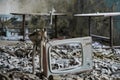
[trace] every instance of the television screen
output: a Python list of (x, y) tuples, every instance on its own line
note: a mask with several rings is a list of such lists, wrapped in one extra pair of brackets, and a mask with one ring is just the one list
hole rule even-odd
[(92, 42), (91, 37), (83, 37), (81, 38), (73, 38), (69, 39), (57, 40), (48, 41), (45, 46), (43, 54), (43, 72), (45, 76), (49, 77), (51, 75), (58, 75), (72, 73), (72, 74), (75, 73), (84, 72), (82, 71), (91, 70), (92, 68), (92, 45), (91, 47)]
[(82, 64), (82, 59), (83, 61), (82, 57), (82, 53), (83, 55), (82, 50), (82, 46), (80, 42), (70, 42), (68, 43), (55, 45), (50, 48), (50, 63), (51, 71), (53, 72), (60, 71), (64, 71), (76, 68), (81, 66)]

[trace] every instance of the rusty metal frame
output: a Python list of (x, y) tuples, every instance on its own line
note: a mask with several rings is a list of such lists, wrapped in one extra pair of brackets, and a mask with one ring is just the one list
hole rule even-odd
[[(91, 22), (90, 21), (91, 21), (91, 17), (89, 17), (89, 31), (89, 35), (94, 38), (98, 38), (103, 39), (108, 41), (109, 43), (110, 48), (113, 49), (114, 48), (113, 41), (114, 41), (113, 38), (113, 17), (112, 16), (108, 17), (110, 18), (109, 24), (110, 22), (109, 31), (109, 37), (97, 35), (92, 34), (92, 27), (90, 26)], [(117, 48), (118, 48), (118, 47), (117, 46)]]
[[(108, 47), (112, 49), (116, 48), (120, 48), (120, 46), (114, 46), (113, 41), (114, 41), (113, 38), (114, 34), (113, 33), (113, 17), (116, 16), (120, 16), (120, 12), (113, 12), (109, 13), (96, 13), (82, 14), (76, 14), (73, 16), (82, 17), (88, 17), (88, 21), (89, 31), (89, 36), (96, 38), (104, 39), (109, 41), (109, 46), (111, 47)], [(109, 32), (109, 37), (108, 37), (97, 35), (92, 34), (91, 20), (91, 17), (109, 17), (110, 21), (109, 24), (110, 22), (110, 26), (109, 29), (110, 27)]]
[[(13, 15), (22, 15), (22, 20), (23, 18), (22, 23), (22, 28), (23, 32), (22, 30), (23, 34), (23, 41), (25, 41), (25, 21), (26, 15), (30, 15), (43, 16), (50, 16), (50, 13), (10, 13)], [(68, 14), (66, 13), (53, 13), (52, 16), (55, 16), (55, 38), (59, 37), (58, 36), (58, 32), (57, 29), (58, 31), (57, 26), (57, 22), (58, 16), (66, 16)]]

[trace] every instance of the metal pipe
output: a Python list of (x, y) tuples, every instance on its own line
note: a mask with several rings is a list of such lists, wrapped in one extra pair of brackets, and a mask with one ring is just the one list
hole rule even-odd
[(91, 34), (92, 37), (97, 38), (108, 40), (110, 40), (110, 38), (108, 37), (102, 36)]
[(22, 15), (23, 20), (22, 23), (22, 29), (23, 37), (23, 41), (25, 41), (25, 15)]
[(91, 29), (92, 31), (91, 26), (91, 17), (89, 16), (88, 20), (89, 32), (89, 36), (91, 36), (91, 31), (92, 33)]
[(50, 24), (51, 26), (53, 22), (52, 18), (53, 20), (53, 13), (54, 12), (50, 11)]
[(55, 15), (55, 38), (59, 37), (58, 36), (58, 32), (57, 29), (58, 31), (57, 26), (57, 15)]
[(113, 18), (114, 17), (110, 16), (110, 46), (112, 50), (113, 48)]

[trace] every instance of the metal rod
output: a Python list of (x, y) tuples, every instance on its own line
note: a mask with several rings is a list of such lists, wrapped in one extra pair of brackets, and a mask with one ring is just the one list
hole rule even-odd
[(55, 38), (59, 37), (58, 36), (58, 32), (57, 29), (58, 31), (57, 26), (57, 15), (55, 15)]
[(0, 22), (2, 29), (3, 27), (2, 18), (0, 16)]
[(54, 24), (53, 23), (53, 12), (51, 10), (50, 15), (50, 25)]
[(110, 47), (113, 48), (113, 18), (114, 17), (110, 16)]
[(23, 37), (23, 41), (25, 41), (25, 15), (22, 15), (23, 19), (22, 23), (22, 27)]
[(89, 36), (91, 36), (91, 31), (92, 33), (91, 29), (92, 31), (91, 26), (91, 17), (89, 16), (88, 20), (89, 32)]
[(1, 28), (2, 26), (2, 29), (4, 25), (3, 22), (3, 17), (0, 17)]
[(35, 60), (36, 48), (37, 47), (34, 43), (33, 47), (33, 51), (32, 60), (32, 64), (33, 68), (32, 69), (32, 73), (35, 74)]
[(113, 46), (114, 50), (115, 49), (119, 48), (120, 50), (120, 46)]
[(2, 21), (0, 16), (0, 18), (0, 24)]
[[(104, 46), (106, 47), (102, 47), (102, 49), (111, 49), (111, 47), (109, 46)], [(114, 49), (120, 49), (120, 46), (113, 46)]]
[(0, 23), (2, 27), (2, 20), (0, 16)]
[(102, 36), (91, 34), (92, 37), (97, 38), (108, 40), (110, 40), (110, 38), (108, 37)]

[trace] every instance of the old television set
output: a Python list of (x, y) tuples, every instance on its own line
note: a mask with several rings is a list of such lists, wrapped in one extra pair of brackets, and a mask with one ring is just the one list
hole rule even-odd
[(52, 40), (48, 42), (45, 45), (44, 43), (43, 52), (43, 58), (42, 62), (43, 68), (43, 75), (47, 77), (54, 75), (59, 75), (71, 73), (77, 73), (89, 70), (93, 69), (92, 68), (92, 49), (91, 44), (92, 42), (91, 37), (84, 37), (82, 38), (74, 38), (70, 39), (56, 40)]

